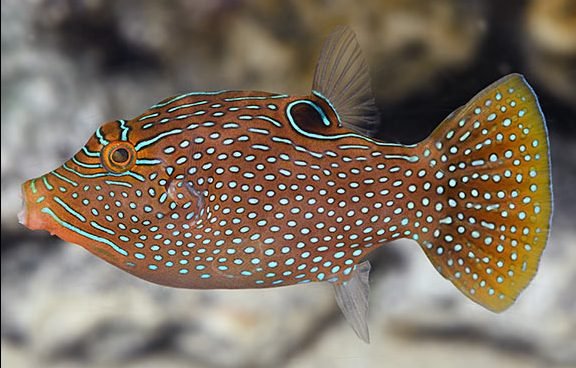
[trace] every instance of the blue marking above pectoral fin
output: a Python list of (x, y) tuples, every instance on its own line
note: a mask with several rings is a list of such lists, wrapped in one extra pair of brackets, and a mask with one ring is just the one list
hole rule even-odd
[(335, 112), (342, 125), (357, 132), (367, 135), (372, 135), (379, 123), (379, 116), (372, 93), (368, 68), (353, 30), (347, 27), (340, 27), (330, 35), (325, 42), (316, 68), (313, 84), (313, 94), (321, 99), (325, 100)]
[(324, 103), (320, 104), (307, 98), (296, 100), (288, 104), (285, 112), (288, 119), (291, 123), (293, 127), (295, 126), (307, 133), (320, 134), (320, 135), (327, 134), (328, 130), (333, 127), (339, 126), (339, 123), (334, 114), (327, 115), (326, 109), (328, 105)]

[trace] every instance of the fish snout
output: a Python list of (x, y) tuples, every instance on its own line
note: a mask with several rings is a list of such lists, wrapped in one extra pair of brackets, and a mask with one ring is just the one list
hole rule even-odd
[(42, 203), (45, 199), (45, 196), (40, 192), (39, 188), (35, 185), (37, 179), (31, 179), (22, 184), (21, 189), (22, 208), (18, 214), (18, 222), (32, 230), (39, 230), (46, 229), (46, 221), (40, 209)]

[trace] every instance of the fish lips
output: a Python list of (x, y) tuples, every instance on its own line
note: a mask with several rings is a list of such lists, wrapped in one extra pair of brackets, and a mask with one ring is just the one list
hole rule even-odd
[(36, 188), (35, 183), (36, 179), (31, 179), (22, 184), (21, 189), (22, 207), (18, 215), (18, 222), (31, 230), (45, 230), (53, 234), (56, 229), (55, 225), (51, 218), (42, 212), (42, 208), (46, 207), (46, 203), (41, 203), (47, 201), (46, 197), (40, 190), (40, 188)]

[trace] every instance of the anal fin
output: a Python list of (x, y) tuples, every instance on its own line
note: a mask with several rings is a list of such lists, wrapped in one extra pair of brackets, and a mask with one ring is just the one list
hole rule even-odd
[(351, 274), (350, 279), (334, 285), (335, 294), (337, 303), (347, 320), (358, 336), (367, 343), (370, 343), (368, 324), (367, 326), (369, 290), (369, 274), (371, 267), (369, 261), (365, 261), (357, 266)]

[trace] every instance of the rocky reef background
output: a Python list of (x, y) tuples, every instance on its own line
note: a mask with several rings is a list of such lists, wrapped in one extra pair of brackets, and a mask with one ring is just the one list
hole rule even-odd
[[(207, 0), (195, 1), (113, 0), (1, 0), (1, 355), (2, 367), (372, 367), (576, 367), (576, 28), (576, 3), (571, 0), (441, 0), (279, 1)], [(81, 249), (40, 232), (26, 231), (15, 219), (20, 206), (19, 186), (24, 180), (52, 169), (73, 154), (100, 123), (111, 119), (131, 117), (166, 96), (194, 90), (251, 89), (303, 94), (309, 91), (313, 70), (323, 38), (339, 23), (354, 27), (369, 59), (377, 101), (383, 117), (379, 138), (410, 144), (426, 137), (445, 116), (495, 79), (510, 72), (522, 72), (537, 91), (550, 129), (555, 199), (555, 215), (551, 239), (543, 257), (538, 275), (513, 308), (496, 316), (469, 301), (435, 271), (415, 242), (397, 241), (375, 253), (373, 260), (370, 328), (373, 342), (366, 346), (354, 334), (338, 311), (329, 285), (317, 284), (264, 290), (218, 291), (177, 290), (148, 284), (106, 264)]]

